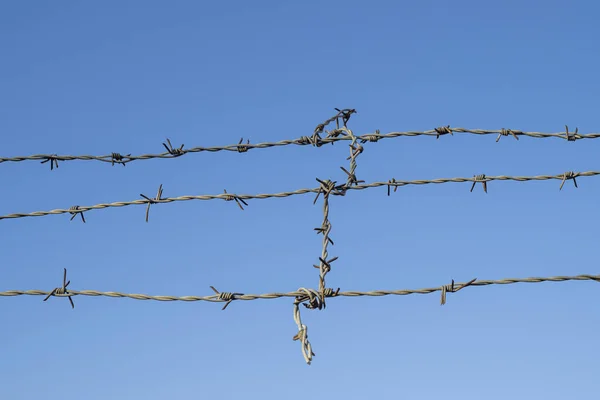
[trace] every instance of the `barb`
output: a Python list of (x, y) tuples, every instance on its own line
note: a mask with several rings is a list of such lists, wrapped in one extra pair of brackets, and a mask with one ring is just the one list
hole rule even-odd
[[(160, 201), (150, 199), (142, 195), (145, 199), (107, 203), (103, 203), (91, 206), (79, 206), (79, 211), (85, 211), (136, 205), (146, 205), (150, 202), (161, 203), (166, 203), (195, 200), (206, 200), (223, 199), (227, 200), (233, 196), (239, 200), (278, 198), (282, 198), (310, 193), (320, 193), (321, 187), (317, 188), (306, 188), (293, 191), (267, 194), (245, 195), (234, 195), (226, 193), (215, 195), (191, 195), (169, 198), (161, 198)], [(362, 190), (379, 187), (398, 187), (410, 185), (419, 185), (453, 183), (478, 182), (476, 178), (457, 177), (455, 178), (443, 178), (428, 180), (419, 180), (405, 181), (393, 179), (383, 182), (375, 182), (367, 184), (361, 184), (350, 187), (344, 187), (336, 186), (331, 193), (333, 195), (345, 195), (347, 190)], [(485, 176), (486, 181), (513, 181), (524, 182), (529, 181), (564, 180), (565, 173), (558, 175), (516, 176)], [(30, 217), (38, 217), (70, 213), (72, 209), (56, 209), (49, 211), (40, 211), (28, 213), (15, 213), (0, 216), (0, 220)], [(573, 173), (573, 177), (590, 177), (600, 175), (600, 171), (588, 171), (584, 172)]]
[[(595, 139), (600, 138), (600, 133), (579, 134), (577, 128), (574, 133), (568, 132), (568, 128), (563, 132), (553, 133), (531, 132), (504, 129), (496, 130), (470, 129), (458, 127), (454, 128), (448, 126), (426, 131), (415, 131), (393, 132), (381, 134), (379, 130), (356, 137), (361, 143), (372, 142), (377, 142), (381, 139), (389, 139), (401, 137), (432, 136), (437, 138), (441, 135), (446, 133), (446, 129), (452, 133), (463, 133), (477, 135), (498, 135), (503, 136), (510, 134), (518, 140), (518, 136), (526, 136), (534, 138), (558, 138), (573, 141), (583, 139)], [(114, 164), (115, 160), (112, 156), (118, 152), (105, 155), (73, 155), (39, 154), (26, 156), (6, 157), (0, 157), (0, 163), (10, 162), (37, 161), (41, 160), (42, 164), (51, 161), (51, 170), (58, 166), (58, 161), (96, 161)], [(144, 154), (136, 156), (127, 155), (125, 163), (141, 160), (160, 159), (170, 159), (192, 153), (228, 151), (238, 152), (240, 143), (225, 146), (203, 147), (199, 146), (184, 150), (183, 145), (179, 148), (172, 148), (163, 143), (168, 152), (156, 154)], [(303, 136), (297, 139), (282, 140), (275, 142), (265, 142), (254, 144), (243, 144), (244, 148), (249, 149), (261, 148), (261, 149), (293, 145), (304, 146), (309, 145), (320, 147), (325, 144), (353, 139), (347, 136), (320, 138), (319, 133), (314, 133), (311, 137)], [(332, 122), (337, 119), (334, 118), (326, 121)], [(438, 132), (441, 128), (445, 130)], [(335, 116), (339, 118), (339, 113)]]
[(169, 139), (167, 137), (166, 142), (168, 143), (163, 143), (163, 145), (167, 151), (167, 154), (171, 155), (173, 157), (178, 157), (185, 154), (186, 152), (187, 151), (183, 150), (184, 144), (183, 144), (178, 148), (174, 148), (171, 143)]
[(563, 177), (559, 190), (562, 190), (564, 183), (568, 180), (572, 179), (574, 184), (575, 188), (579, 188), (578, 187), (576, 180), (576, 177), (579, 176), (579, 173), (576, 173), (572, 171), (570, 171), (564, 173)]
[(475, 181), (474, 179), (471, 189), (470, 190), (471, 193), (473, 191), (477, 182), (481, 182), (483, 186), (484, 192), (487, 193), (487, 183), (485, 174), (481, 174), (479, 175), (475, 175), (474, 177)]
[(247, 206), (249, 205), (239, 196), (232, 194), (227, 193), (226, 189), (224, 189), (225, 201), (235, 201), (241, 210), (243, 211), (244, 209), (242, 205), (242, 203)]
[(115, 163), (124, 165), (125, 167), (127, 162), (132, 161), (130, 160), (126, 160), (124, 159), (131, 156), (131, 154), (126, 154), (128, 155), (124, 156), (119, 153), (113, 153), (111, 154), (112, 160), (111, 159), (111, 164), (113, 167)]
[(575, 141), (580, 138), (580, 135), (578, 135), (578, 128), (576, 128), (574, 133), (571, 135), (570, 135), (568, 126), (566, 124), (565, 126), (565, 139), (568, 141)]
[(325, 305), (325, 277), (331, 269), (331, 263), (338, 259), (338, 256), (328, 260), (328, 244), (334, 245), (333, 241), (329, 236), (332, 228), (332, 224), (329, 220), (329, 195), (335, 191), (336, 183), (329, 180), (325, 181), (319, 180), (317, 177), (317, 180), (321, 185), (313, 204), (315, 204), (320, 194), (323, 193), (323, 222), (321, 228), (313, 228), (319, 234), (323, 234), (322, 250), (321, 257), (319, 257), (320, 263), (321, 264), (312, 266), (319, 269), (319, 285), (320, 301), (324, 307)]
[(392, 179), (388, 181), (387, 188), (387, 194), (388, 198), (390, 195), (390, 191), (392, 186), (394, 186), (394, 187), (393, 191), (396, 192), (398, 187), (398, 185), (396, 185), (397, 181), (393, 178)]
[[(51, 172), (55, 167), (57, 168), (59, 167), (58, 162), (59, 159), (57, 155), (56, 154), (52, 155), (45, 155), (41, 158), (46, 159), (40, 163), (43, 164), (49, 162), (50, 162), (50, 166)], [(0, 159), (0, 162), (2, 162), (2, 159)]]
[(239, 142), (237, 147), (237, 151), (240, 153), (248, 152), (249, 148), (247, 145), (250, 143), (248, 138), (247, 143), (246, 145), (245, 145), (241, 144), (243, 143), (243, 137), (242, 137)]
[(475, 282), (477, 278), (475, 278), (470, 281), (466, 283), (456, 286), (454, 280), (452, 280), (451, 284), (442, 286), (441, 291), (441, 305), (445, 305), (446, 304), (446, 300), (447, 292), (453, 293), (457, 292), (462, 289), (471, 285)]
[(222, 310), (224, 310), (228, 307), (231, 302), (237, 299), (236, 296), (240, 296), (244, 294), (240, 293), (219, 292), (215, 287), (211, 286), (210, 287), (216, 294), (219, 300), (227, 302), (226, 303), (222, 308)]
[(149, 217), (149, 213), (150, 207), (152, 204), (156, 204), (165, 200), (167, 199), (161, 199), (163, 191), (162, 186), (162, 185), (161, 183), (158, 189), (156, 197), (152, 199), (148, 197), (143, 194), (140, 194), (140, 196), (147, 200), (142, 203), (147, 203), (145, 221), (148, 222)]
[(58, 287), (52, 290), (46, 297), (43, 301), (47, 301), (51, 296), (64, 296), (68, 297), (69, 300), (72, 307), (73, 310), (74, 308), (74, 303), (71, 297), (72, 296), (67, 289), (67, 288), (71, 281), (67, 281), (66, 277), (67, 275), (67, 271), (64, 267), (63, 283), (62, 287)]
[(80, 211), (80, 207), (76, 205), (70, 208), (69, 211), (72, 216), (70, 219), (71, 222), (78, 214), (80, 215), (83, 222), (84, 223), (86, 223), (83, 211)]
[(374, 134), (369, 134), (363, 135), (358, 137), (361, 143), (364, 144), (368, 142), (374, 142), (372, 143), (378, 142), (379, 139), (385, 136), (386, 135), (381, 135), (380, 131), (377, 129)]
[(449, 125), (447, 126), (442, 126), (434, 129), (436, 133), (436, 139), (439, 139), (440, 136), (447, 134), (449, 134), (453, 136), (453, 132)]
[(519, 140), (517, 134), (523, 134), (523, 132), (518, 131), (514, 131), (510, 129), (506, 129), (502, 128), (496, 140), (496, 142), (498, 142), (502, 136), (508, 136), (509, 134), (513, 136), (516, 140)]

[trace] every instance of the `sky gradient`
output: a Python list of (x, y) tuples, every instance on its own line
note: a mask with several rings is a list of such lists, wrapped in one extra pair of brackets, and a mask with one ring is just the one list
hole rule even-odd
[[(355, 134), (432, 129), (439, 126), (548, 132), (579, 128), (580, 133), (598, 132), (599, 61), (596, 2), (521, 1), (226, 2), (160, 1), (50, 2), (0, 2), (0, 156), (161, 153), (167, 137), (178, 147), (230, 145), (244, 138), (256, 143), (310, 136), (316, 125), (334, 114), (334, 107), (357, 109), (348, 125)], [(66, 299), (37, 296), (0, 297), (0, 398), (13, 400), (66, 395), (89, 399), (222, 397), (269, 398), (343, 397), (496, 399), (517, 398), (596, 399), (598, 369), (595, 332), (599, 329), (598, 282), (566, 282), (467, 288), (450, 296), (441, 308), (439, 294), (329, 299), (326, 310), (301, 310), (316, 357), (307, 367), (295, 336), (292, 299), (237, 301), (221, 312), (222, 304), (148, 301), (78, 296), (73, 310)], [(317, 287), (321, 238), (313, 229), (322, 223), (322, 201), (309, 194), (282, 199), (248, 200), (244, 212), (231, 201), (195, 201), (153, 205), (146, 224), (144, 205), (85, 212), (86, 224), (67, 215), (1, 220), (0, 290), (52, 290), (61, 284), (63, 267), (68, 269), (69, 288), (160, 295), (212, 295), (211, 285), (222, 291), (259, 294)], [(339, 256), (327, 278), (328, 286), (348, 290), (415, 289), (471, 280), (600, 273), (597, 263), (599, 177), (589, 177), (559, 189), (560, 182), (489, 182), (487, 194), (467, 183), (399, 187), (389, 198), (384, 188), (355, 191), (330, 200), (331, 257)], [(123, 166), (89, 161), (60, 162), (58, 170), (36, 161), (0, 164), (0, 215), (140, 199), (140, 192), (152, 198), (162, 183), (165, 197), (224, 193), (274, 193), (318, 186), (315, 178), (346, 181), (348, 142), (319, 147), (291, 146), (236, 152), (197, 153), (171, 160), (137, 161)], [(355, 174), (365, 182), (501, 175), (535, 175), (597, 170), (600, 141), (497, 137), (458, 133), (441, 137), (404, 137), (365, 144)]]

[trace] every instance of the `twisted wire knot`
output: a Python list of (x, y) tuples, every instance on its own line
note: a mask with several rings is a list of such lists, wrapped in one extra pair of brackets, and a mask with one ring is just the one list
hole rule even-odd
[[(113, 167), (115, 163), (120, 164), (121, 164), (124, 166), (126, 166), (126, 164), (124, 160), (123, 161), (124, 156), (119, 153), (117, 153), (113, 152), (111, 155), (111, 164)], [(129, 154), (125, 157), (129, 157), (132, 155), (130, 154)]]
[(318, 292), (314, 289), (299, 288), (298, 291), (304, 293), (301, 295), (296, 297), (296, 302), (301, 303), (308, 309), (323, 309), (323, 303), (321, 298)]
[(335, 289), (335, 290), (332, 288), (325, 288), (323, 292), (323, 296), (326, 297), (334, 297), (338, 295), (340, 290), (340, 288)]
[(477, 182), (481, 182), (483, 186), (484, 192), (487, 193), (487, 182), (485, 174), (474, 175), (474, 181), (470, 190), (472, 192)]
[(244, 294), (240, 293), (220, 292), (215, 288), (216, 287), (211, 286), (209, 287), (214, 291), (217, 296), (218, 301), (219, 300), (227, 303), (223, 306), (222, 310), (225, 310), (232, 301), (237, 300), (236, 296), (240, 296)]
[(311, 141), (315, 147), (321, 147), (323, 144), (321, 136), (317, 133), (314, 133), (311, 139)]
[[(345, 133), (342, 129), (334, 129), (332, 130), (327, 132), (327, 138), (336, 138), (341, 135)], [(332, 143), (333, 145), (333, 142)]]
[(47, 156), (45, 160), (40, 162), (42, 164), (49, 162), (50, 162), (50, 164), (51, 170), (52, 170), (59, 167), (58, 162), (57, 154), (55, 154)]
[(43, 301), (47, 301), (50, 297), (57, 295), (63, 295), (67, 296), (69, 300), (72, 307), (73, 309), (74, 307), (74, 303), (67, 289), (67, 288), (71, 281), (67, 281), (66, 277), (67, 275), (67, 271), (65, 267), (64, 269), (63, 279), (63, 283), (62, 287), (58, 287), (53, 289), (45, 298)]
[(450, 130), (450, 125), (446, 125), (448, 126), (442, 126), (434, 129), (437, 134), (436, 137), (437, 140), (442, 135), (449, 134), (453, 135), (453, 133), (451, 129)]
[(149, 214), (150, 206), (159, 202), (162, 200), (162, 194), (163, 192), (162, 185), (161, 183), (158, 189), (156, 197), (153, 199), (148, 197), (143, 194), (140, 194), (140, 196), (147, 200), (147, 204), (145, 221), (148, 222), (149, 218)]
[[(323, 181), (317, 178), (316, 179), (320, 185), (319, 192), (318, 190), (317, 195), (313, 203), (314, 205), (321, 193), (323, 193), (325, 198), (328, 198), (331, 193), (337, 190), (341, 190), (344, 189), (340, 187), (336, 187), (336, 183), (335, 181), (327, 180)], [(340, 194), (342, 193), (337, 193)]]
[(576, 177), (579, 176), (579, 173), (576, 173), (572, 171), (568, 171), (563, 174), (563, 177), (559, 190), (562, 190), (563, 187), (565, 182), (568, 180), (572, 179), (574, 184), (575, 188), (579, 188), (578, 187), (576, 180)]
[(227, 193), (226, 189), (224, 189), (224, 200), (227, 201), (235, 201), (242, 211), (243, 210), (244, 210), (242, 203), (247, 206), (249, 205), (243, 200), (243, 199), (236, 195)]
[[(241, 138), (238, 144), (237, 149), (238, 152), (241, 153), (247, 152), (249, 149), (249, 147), (245, 145), (242, 145), (243, 139), (244, 138)], [(249, 139), (248, 139), (246, 144), (249, 144)]]
[(297, 141), (298, 143), (302, 145), (306, 145), (310, 144), (314, 146), (319, 147), (322, 145), (321, 141), (321, 137), (316, 133), (311, 136), (301, 136)]
[(497, 143), (500, 140), (501, 136), (508, 136), (509, 134), (513, 136), (516, 140), (519, 140), (517, 133), (522, 133), (519, 131), (514, 131), (510, 129), (508, 129), (502, 128), (496, 140)]
[(86, 222), (83, 213), (84, 212), (80, 210), (80, 206), (76, 205), (69, 208), (70, 211), (69, 212), (72, 216), (71, 215), (70, 221), (72, 221), (77, 215), (78, 213), (81, 217), (84, 224)]
[(367, 142), (376, 142), (382, 137), (378, 136), (380, 135), (380, 131), (378, 128), (375, 133), (376, 134), (371, 134), (363, 135), (360, 141), (363, 144)]
[[(388, 181), (387, 190), (387, 195), (390, 196), (391, 184), (395, 184), (396, 183), (396, 182), (395, 178), (393, 178)], [(394, 187), (393, 191), (396, 192), (398, 188), (398, 186), (396, 185), (394, 185)]]
[(576, 127), (575, 131), (572, 136), (570, 135), (568, 126), (566, 125), (565, 124), (566, 133), (566, 137), (567, 141), (575, 141), (577, 140), (578, 132), (578, 128)]
[(308, 339), (308, 327), (302, 323), (300, 313), (299, 304), (308, 300), (309, 304), (304, 306), (307, 308), (318, 308), (320, 303), (318, 293), (313, 289), (301, 288), (297, 291), (302, 293), (294, 299), (294, 320), (298, 328), (298, 332), (294, 335), (293, 340), (295, 341), (300, 340), (302, 345), (302, 353), (306, 363), (310, 365), (313, 356), (316, 356), (312, 350), (312, 347)]
[(218, 299), (225, 301), (229, 301), (233, 299), (234, 297), (233, 293), (227, 292), (220, 292), (218, 297), (220, 298)]
[(320, 139), (319, 134), (323, 133), (327, 125), (334, 121), (336, 122), (336, 130), (328, 133), (328, 137), (335, 137), (341, 133), (337, 132), (340, 128), (339, 119), (342, 118), (344, 128), (349, 120), (352, 114), (356, 113), (356, 109), (345, 109), (341, 110), (335, 107), (337, 114), (332, 117), (328, 119), (324, 122), (317, 125), (313, 133), (313, 141), (318, 147), (322, 144), (319, 143)]
[(457, 287), (456, 287), (453, 279), (451, 282), (451, 284), (447, 285), (443, 285), (441, 288), (441, 300), (440, 304), (445, 306), (446, 302), (446, 299), (447, 293), (453, 293), (457, 292), (462, 289), (471, 285), (475, 282), (477, 278), (475, 278), (470, 281)]
[(185, 154), (185, 151), (183, 150), (184, 144), (183, 144), (178, 148), (174, 148), (171, 143), (169, 138), (166, 139), (167, 143), (163, 143), (163, 145), (166, 149), (169, 154), (175, 157)]

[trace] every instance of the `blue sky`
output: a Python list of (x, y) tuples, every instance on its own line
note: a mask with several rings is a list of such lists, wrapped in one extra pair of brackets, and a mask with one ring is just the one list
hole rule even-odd
[[(334, 113), (333, 107), (358, 109), (348, 125), (356, 134), (431, 129), (440, 126), (549, 132), (578, 127), (580, 133), (597, 132), (598, 61), (597, 4), (577, 1), (251, 2), (65, 2), (0, 3), (0, 111), (1, 157), (51, 152), (60, 154), (159, 153), (166, 138), (189, 147), (234, 144), (242, 137), (254, 143), (300, 138)], [(76, 296), (74, 311), (66, 299), (25, 296), (1, 298), (0, 398), (21, 399), (68, 394), (93, 399), (134, 397), (152, 399), (210, 396), (258, 398), (315, 396), (490, 399), (543, 397), (547, 399), (596, 398), (597, 355), (594, 350), (600, 319), (596, 301), (600, 287), (591, 281), (469, 288), (449, 296), (447, 306), (439, 306), (439, 295), (330, 299), (326, 311), (302, 311), (316, 357), (307, 367), (297, 341), (291, 299), (233, 302), (226, 311), (211, 303), (168, 303)], [(73, 289), (173, 295), (211, 295), (210, 284), (225, 292), (263, 293), (317, 286), (321, 239), (312, 229), (321, 225), (322, 203), (309, 196), (251, 201), (244, 212), (228, 201), (196, 201), (152, 206), (149, 223), (144, 223), (144, 205), (87, 212), (85, 225), (64, 215), (1, 221), (0, 290), (52, 289), (60, 284), (65, 266)], [(384, 187), (331, 198), (332, 256), (339, 256), (328, 276), (328, 285), (346, 290), (415, 289), (458, 281), (597, 273), (599, 179), (592, 176), (558, 190), (560, 182), (490, 182), (487, 194), (467, 183), (403, 187), (388, 198)], [(152, 197), (163, 183), (165, 196), (229, 193), (268, 193), (315, 187), (315, 178), (345, 181), (347, 143), (317, 148), (292, 146), (262, 150), (192, 154), (173, 160), (138, 161), (124, 167), (85, 161), (63, 162), (55, 171), (36, 161), (0, 164), (0, 215), (138, 199), (140, 192)], [(367, 144), (358, 159), (357, 177), (368, 182), (486, 175), (532, 175), (597, 170), (597, 140), (534, 139), (457, 134), (440, 138), (405, 137)]]

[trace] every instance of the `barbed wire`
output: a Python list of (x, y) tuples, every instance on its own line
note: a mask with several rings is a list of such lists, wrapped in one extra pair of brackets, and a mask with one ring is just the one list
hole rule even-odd
[[(85, 224), (84, 211), (134, 205), (146, 205), (145, 219), (148, 223), (150, 205), (192, 200), (216, 200), (235, 201), (242, 211), (248, 204), (245, 200), (255, 199), (280, 198), (310, 193), (316, 193), (314, 204), (323, 193), (323, 219), (321, 227), (313, 229), (323, 236), (320, 263), (312, 266), (319, 269), (319, 289), (301, 288), (294, 292), (281, 293), (251, 294), (220, 292), (213, 286), (209, 286), (215, 294), (208, 296), (155, 296), (140, 294), (89, 290), (77, 291), (67, 289), (71, 282), (67, 280), (67, 269), (64, 269), (62, 286), (55, 288), (51, 291), (31, 290), (23, 291), (13, 290), (0, 292), (0, 297), (27, 295), (45, 295), (44, 302), (51, 297), (67, 297), (74, 309), (73, 296), (100, 296), (141, 300), (170, 301), (203, 301), (224, 303), (223, 311), (235, 300), (272, 299), (286, 297), (294, 297), (293, 317), (298, 330), (292, 340), (300, 342), (303, 356), (307, 364), (311, 363), (314, 353), (308, 338), (308, 328), (301, 320), (300, 303), (310, 310), (326, 308), (326, 298), (342, 296), (350, 297), (400, 295), (441, 293), (440, 305), (446, 304), (448, 293), (455, 293), (468, 287), (520, 283), (560, 282), (574, 280), (589, 280), (600, 281), (600, 275), (559, 276), (543, 278), (535, 277), (531, 278), (479, 281), (475, 278), (465, 283), (455, 284), (454, 280), (449, 284), (438, 287), (410, 290), (345, 291), (326, 287), (326, 275), (331, 271), (331, 265), (338, 257), (329, 258), (328, 245), (335, 245), (330, 235), (332, 226), (329, 216), (330, 196), (345, 196), (349, 190), (360, 190), (385, 186), (389, 197), (392, 186), (395, 193), (400, 186), (448, 183), (472, 182), (471, 193), (477, 183), (481, 183), (486, 194), (489, 181), (502, 180), (526, 181), (560, 179), (560, 191), (567, 180), (573, 180), (574, 186), (578, 187), (576, 178), (600, 175), (600, 171), (575, 172), (570, 171), (557, 175), (515, 176), (487, 176), (483, 174), (475, 175), (471, 178), (446, 178), (404, 181), (393, 178), (385, 182), (366, 183), (356, 178), (357, 158), (364, 150), (362, 144), (402, 136), (434, 136), (438, 139), (445, 134), (468, 133), (478, 135), (497, 134), (496, 143), (503, 136), (511, 136), (518, 140), (520, 135), (538, 138), (558, 137), (569, 141), (599, 138), (600, 134), (579, 134), (577, 129), (571, 133), (566, 125), (565, 132), (555, 133), (526, 132), (508, 129), (490, 130), (452, 128), (448, 125), (421, 132), (393, 132), (386, 134), (375, 133), (357, 136), (346, 125), (356, 109), (335, 109), (338, 113), (317, 126), (311, 137), (305, 136), (298, 139), (252, 144), (243, 138), (235, 145), (185, 149), (183, 144), (176, 148), (168, 138), (162, 145), (166, 149), (165, 153), (134, 156), (117, 153), (101, 156), (61, 156), (54, 154), (40, 154), (22, 157), (0, 158), (0, 163), (36, 160), (49, 164), (51, 170), (59, 167), (59, 161), (83, 160), (107, 162), (124, 165), (137, 160), (177, 158), (190, 153), (228, 151), (243, 153), (255, 148), (266, 148), (290, 145), (312, 145), (317, 147), (343, 140), (350, 140), (349, 170), (340, 167), (347, 176), (345, 184), (339, 184), (335, 181), (317, 179), (320, 187), (268, 194), (242, 195), (226, 192), (216, 195), (200, 195), (163, 198), (163, 185), (159, 186), (156, 196), (152, 198), (141, 193), (141, 200), (97, 204), (93, 206), (73, 206), (66, 209), (11, 214), (0, 216), (0, 220), (69, 213), (72, 221), (78, 215)], [(328, 131), (324, 129), (335, 121), (335, 128)]]
[[(0, 292), (0, 297), (7, 297), (28, 295), (33, 296), (46, 296), (45, 301), (51, 297), (67, 297), (74, 309), (73, 296), (83, 296), (119, 298), (127, 298), (137, 300), (170, 301), (196, 302), (201, 301), (220, 303), (225, 303), (223, 310), (233, 301), (249, 301), (261, 299), (272, 299), (294, 297), (294, 319), (298, 327), (298, 333), (293, 337), (293, 341), (300, 340), (302, 347), (302, 353), (306, 363), (310, 364), (314, 353), (308, 338), (308, 330), (301, 320), (299, 305), (303, 304), (308, 309), (322, 309), (320, 292), (312, 289), (300, 288), (296, 291), (290, 292), (280, 292), (261, 294), (248, 294), (220, 292), (210, 285), (210, 287), (216, 294), (207, 296), (186, 296), (154, 295), (113, 292), (105, 292), (93, 290), (86, 290), (78, 291), (65, 289), (71, 281), (66, 281), (66, 269), (64, 269), (63, 286), (50, 291), (34, 290), (10, 290)], [(393, 295), (398, 296), (418, 294), (430, 294), (441, 291), (441, 306), (446, 303), (447, 293), (454, 293), (467, 287), (516, 284), (514, 283), (522, 283), (563, 282), (570, 281), (593, 281), (600, 282), (600, 275), (586, 275), (542, 277), (516, 278), (509, 278), (497, 280), (479, 280), (473, 279), (468, 282), (455, 284), (453, 280), (451, 284), (419, 289), (359, 291), (342, 291), (329, 288), (325, 291), (325, 297), (357, 297), (366, 296), (377, 297)]]
[[(212, 200), (219, 199), (227, 201), (235, 200), (243, 210), (242, 203), (248, 205), (244, 200), (255, 199), (281, 198), (312, 193), (319, 193), (323, 188), (306, 188), (293, 191), (264, 194), (235, 194), (227, 193), (212, 195), (193, 195), (165, 198), (158, 197), (151, 199), (146, 196), (142, 195), (143, 199), (99, 204), (91, 206), (76, 206), (65, 209), (56, 209), (48, 211), (39, 211), (27, 213), (15, 213), (0, 216), (0, 220), (30, 217), (37, 217), (62, 214), (68, 213), (74, 215), (92, 210), (139, 205), (159, 204), (195, 200)], [(600, 175), (600, 171), (593, 171), (577, 172), (569, 171), (564, 173), (556, 175), (516, 176), (489, 176), (482, 174), (470, 178), (466, 177), (442, 178), (427, 180), (397, 180), (393, 178), (386, 182), (375, 182), (367, 184), (357, 184), (353, 186), (341, 185), (335, 186), (332, 195), (344, 196), (348, 191), (382, 187), (387, 187), (389, 196), (391, 187), (397, 188), (402, 186), (470, 182), (474, 183), (481, 182), (502, 181), (515, 181), (522, 182), (531, 181), (560, 180), (561, 184), (559, 188), (561, 191), (566, 180), (573, 180), (577, 188), (576, 178), (583, 177), (588, 177)], [(158, 193), (162, 194), (162, 184)]]
[[(377, 130), (373, 133), (369, 133), (358, 136), (336, 135), (336, 132), (340, 130), (339, 126), (335, 129), (328, 132), (325, 138), (318, 136), (325, 131), (316, 129), (312, 136), (303, 136), (297, 139), (283, 140), (275, 142), (266, 142), (251, 144), (247, 139), (247, 143), (243, 143), (243, 138), (236, 144), (221, 146), (204, 147), (200, 146), (185, 149), (183, 144), (179, 147), (173, 147), (169, 138), (162, 144), (166, 151), (162, 153), (135, 155), (128, 154), (124, 155), (118, 152), (102, 155), (75, 155), (37, 154), (26, 156), (0, 157), (0, 163), (12, 162), (37, 161), (44, 163), (50, 163), (51, 170), (58, 167), (58, 161), (96, 161), (105, 163), (125, 165), (134, 161), (156, 159), (171, 159), (194, 153), (228, 151), (232, 152), (245, 153), (252, 149), (261, 149), (286, 146), (291, 145), (320, 147), (326, 144), (342, 141), (348, 141), (365, 143), (370, 142), (377, 142), (382, 139), (389, 139), (401, 137), (429, 136), (438, 138), (444, 135), (458, 133), (464, 133), (476, 135), (497, 135), (496, 143), (503, 136), (510, 135), (516, 139), (520, 136), (525, 136), (535, 138), (558, 138), (570, 141), (585, 139), (595, 139), (600, 138), (600, 133), (580, 134), (577, 129), (571, 133), (566, 125), (565, 131), (555, 133), (529, 132), (502, 128), (498, 130), (472, 129), (457, 127), (451, 127), (449, 125), (425, 131), (413, 131), (393, 132), (382, 134)], [(341, 110), (338, 115), (329, 120), (336, 120), (346, 110)]]
[[(300, 290), (289, 292), (276, 292), (261, 294), (242, 294), (236, 293), (229, 297), (226, 292), (204, 296), (183, 296), (139, 294), (110, 291), (84, 290), (79, 291), (69, 290), (66, 294), (57, 292), (40, 290), (14, 290), (0, 291), (0, 297), (29, 296), (71, 297), (80, 296), (122, 298), (137, 300), (146, 300), (168, 302), (176, 301), (189, 302), (207, 302), (224, 303), (234, 301), (250, 301), (262, 299), (294, 298), (298, 297), (303, 298), (307, 296), (305, 290)], [(458, 288), (464, 285), (471, 287), (497, 285), (503, 285), (519, 283), (532, 283), (578, 281), (595, 281), (600, 282), (600, 275), (582, 274), (571, 276), (533, 277), (523, 278), (508, 278), (497, 280), (478, 280), (462, 283), (454, 283), (455, 289), (450, 288), (451, 284), (418, 289), (386, 290), (360, 291), (344, 291), (332, 290), (327, 294), (327, 298), (340, 297), (367, 297), (396, 296), (419, 294), (430, 294), (443, 291), (447, 293), (456, 292)]]

